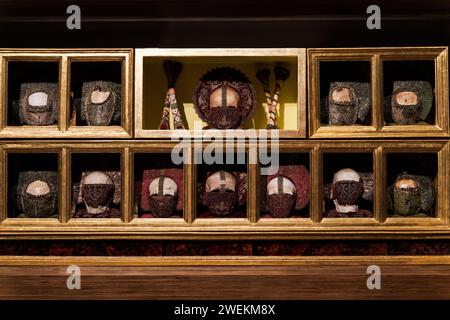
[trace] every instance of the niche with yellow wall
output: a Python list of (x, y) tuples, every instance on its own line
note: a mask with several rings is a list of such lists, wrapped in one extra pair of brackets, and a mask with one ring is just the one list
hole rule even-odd
[[(161, 118), (167, 89), (167, 80), (163, 67), (163, 60), (171, 60), (181, 62), (183, 69), (176, 83), (176, 96), (178, 104), (187, 133), (196, 133), (207, 125), (200, 118), (196, 112), (193, 101), (193, 94), (201, 77), (210, 70), (221, 67), (229, 67), (237, 69), (246, 75), (255, 89), (257, 98), (257, 105), (253, 116), (242, 124), (241, 129), (247, 129), (266, 130), (268, 118), (267, 101), (265, 93), (261, 84), (256, 77), (256, 72), (261, 68), (271, 68), (270, 87), (273, 94), (275, 87), (275, 77), (272, 70), (276, 66), (282, 66), (290, 71), (290, 77), (283, 83), (277, 113), (277, 121), (280, 129), (278, 134), (282, 138), (306, 138), (306, 74), (305, 49), (136, 49), (135, 72), (135, 137), (166, 138), (172, 134), (174, 130), (159, 130), (159, 125)], [(173, 128), (173, 117), (171, 113), (171, 128)]]

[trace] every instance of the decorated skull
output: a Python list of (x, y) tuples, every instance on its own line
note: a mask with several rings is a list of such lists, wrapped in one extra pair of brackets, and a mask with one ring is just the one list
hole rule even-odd
[(56, 172), (44, 171), (28, 171), (19, 173), (18, 194), (18, 206), (24, 216), (29, 217), (47, 217), (55, 214), (57, 209), (58, 189), (58, 180)]
[(278, 176), (271, 179), (267, 185), (267, 204), (270, 212), (272, 216), (277, 218), (288, 217), (292, 212), (295, 206), (296, 202), (296, 188), (293, 182), (289, 178), (282, 176)]
[(81, 192), (83, 201), (89, 214), (99, 214), (104, 212), (109, 209), (109, 204), (113, 199), (115, 188), (114, 183), (110, 176), (104, 172), (100, 171), (95, 171), (88, 174), (84, 179), (81, 184)]
[(211, 94), (210, 99), (210, 106), (209, 121), (210, 125), (214, 128), (221, 129), (236, 128), (240, 126), (241, 120), (241, 110), (239, 107), (239, 101), (240, 99), (239, 94), (236, 90), (229, 86), (223, 85), (214, 90)]
[(175, 213), (178, 200), (178, 187), (175, 181), (169, 177), (163, 176), (159, 176), (152, 181), (149, 186), (149, 200), (151, 213), (156, 217), (161, 218), (168, 217)]
[(435, 195), (435, 191), (433, 182), (431, 178), (426, 176), (410, 175), (406, 173), (402, 173), (397, 178), (393, 185), (389, 189), (389, 197), (391, 205), (391, 209), (395, 214), (407, 216), (414, 215), (418, 213), (426, 213), (431, 209), (434, 203)]
[(121, 85), (117, 83), (108, 81), (92, 81), (83, 83), (81, 103), (81, 109), (80, 111), (82, 120), (86, 121), (87, 124), (91, 126), (106, 126), (120, 122), (121, 112)]
[(331, 187), (331, 199), (333, 199), (337, 212), (342, 213), (356, 213), (359, 211), (358, 202), (360, 198), (364, 192), (364, 184), (362, 178), (359, 173), (352, 169), (348, 168), (339, 171), (335, 173), (333, 179), (333, 183)]
[(225, 216), (231, 214), (238, 202), (237, 182), (235, 177), (231, 174), (225, 171), (218, 171), (209, 176), (206, 181), (205, 188), (205, 203), (211, 213), (218, 216)]
[(402, 125), (414, 124), (418, 122), (420, 118), (425, 119), (431, 107), (433, 96), (432, 89), (430, 83), (425, 81), (396, 81), (393, 85), (393, 93), (391, 97), (391, 104), (392, 120), (396, 123)]
[(370, 86), (368, 83), (356, 82), (333, 82), (330, 86), (327, 104), (328, 106), (328, 119), (330, 125), (353, 125), (359, 121), (362, 122), (365, 120), (370, 109)]
[(224, 67), (211, 70), (204, 75), (200, 80), (198, 85), (194, 92), (193, 100), (195, 109), (200, 118), (204, 121), (208, 123), (209, 128), (220, 129), (236, 129), (245, 121), (252, 116), (256, 108), (256, 94), (253, 86), (245, 75), (240, 71), (236, 69), (228, 67)]
[(21, 124), (36, 126), (52, 125), (57, 121), (58, 111), (58, 85), (55, 83), (23, 83), (20, 90), (19, 117)]

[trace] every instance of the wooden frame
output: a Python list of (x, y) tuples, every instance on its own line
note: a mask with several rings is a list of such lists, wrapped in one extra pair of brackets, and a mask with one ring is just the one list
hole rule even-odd
[[(97, 153), (116, 152), (121, 154), (122, 185), (122, 219), (69, 219), (70, 191), (70, 183), (64, 183), (60, 192), (61, 213), (58, 219), (36, 219), (8, 218), (4, 200), (0, 207), (0, 239), (27, 238), (51, 239), (55, 238), (108, 239), (128, 238), (133, 239), (320, 239), (375, 239), (398, 238), (450, 238), (449, 203), (447, 192), (449, 185), (449, 142), (438, 140), (430, 140), (426, 142), (419, 142), (395, 140), (389, 141), (313, 141), (282, 141), (277, 144), (280, 153), (291, 152), (310, 152), (311, 197), (309, 218), (265, 219), (259, 217), (259, 209), (258, 197), (252, 196), (258, 193), (259, 165), (254, 162), (255, 156), (252, 150), (256, 145), (251, 141), (245, 143), (245, 149), (248, 154), (248, 219), (195, 219), (195, 184), (196, 178), (195, 165), (191, 162), (184, 165), (186, 201), (184, 209), (184, 219), (138, 219), (132, 217), (133, 154), (143, 152), (170, 152), (178, 143), (176, 141), (93, 141), (89, 142), (75, 141), (65, 142), (37, 141), (1, 142), (0, 174), (3, 178), (0, 198), (6, 200), (8, 189), (6, 174), (7, 167), (6, 154), (13, 152), (29, 153), (58, 152), (60, 156), (60, 181), (70, 181), (71, 171), (71, 154), (82, 152), (93, 152)], [(322, 153), (327, 152), (362, 152), (373, 152), (375, 184), (374, 218), (322, 218)], [(424, 218), (392, 218), (386, 216), (385, 198), (386, 182), (386, 155), (390, 152), (432, 152), (436, 154), (437, 182), (436, 217)], [(182, 145), (183, 149), (191, 150), (185, 153), (192, 159), (194, 145)]]
[[(94, 257), (16, 256), (1, 256), (0, 261), (0, 299), (65, 299), (138, 299), (155, 300), (166, 299), (189, 300), (195, 299), (208, 300), (253, 300), (348, 299), (382, 299), (386, 300), (399, 299), (450, 299), (449, 256), (305, 256), (301, 257), (283, 256), (214, 256), (152, 257)], [(78, 266), (81, 271), (81, 290), (68, 290), (66, 284), (68, 276), (67, 268), (72, 265)], [(381, 271), (381, 290), (369, 290), (367, 286), (368, 266), (377, 265)]]
[[(0, 138), (117, 138), (133, 138), (133, 112), (132, 108), (133, 100), (133, 49), (0, 49)], [(33, 62), (40, 61), (54, 61), (59, 63), (59, 115), (57, 125), (40, 127), (32, 126), (9, 126), (7, 122), (8, 96), (8, 64), (11, 61)], [(71, 62), (106, 62), (116, 61), (121, 62), (122, 102), (122, 118), (120, 126), (97, 127), (91, 126), (74, 126), (69, 123), (70, 117)]]
[[(276, 62), (277, 59), (295, 59), (297, 66), (296, 74), (297, 80), (297, 128), (290, 130), (279, 130), (279, 134), (280, 138), (306, 138), (306, 49), (202, 49), (135, 49), (135, 137), (140, 138), (170, 138), (174, 130), (167, 130), (149, 129), (145, 128), (143, 119), (144, 105), (144, 86), (144, 60), (149, 59), (206, 59), (215, 59), (219, 58), (230, 59), (251, 59), (255, 66), (265, 62)], [(201, 130), (186, 130), (185, 133), (192, 137), (205, 133)], [(266, 99), (263, 94), (258, 97), (258, 101), (266, 102)], [(161, 109), (158, 109), (157, 117), (161, 115), (163, 101), (160, 101)], [(255, 88), (259, 87), (260, 83), (254, 83)], [(192, 83), (192, 91), (196, 84)], [(236, 133), (237, 136), (241, 136), (241, 133)], [(262, 130), (266, 129), (257, 129), (257, 131)], [(160, 81), (166, 81), (164, 78)]]
[[(396, 138), (405, 137), (449, 137), (450, 133), (449, 116), (448, 77), (448, 47), (397, 47), (395, 48), (347, 48), (325, 49), (308, 49), (308, 89), (309, 111), (309, 137), (314, 138), (375, 138), (392, 137)], [(435, 124), (423, 125), (385, 125), (383, 119), (383, 61), (410, 61), (412, 60), (433, 60), (435, 67)], [(320, 62), (365, 61), (370, 62), (371, 68), (370, 80), (371, 84), (371, 95), (372, 99), (371, 116), (372, 121), (371, 125), (336, 126), (325, 126), (321, 124), (320, 115)]]

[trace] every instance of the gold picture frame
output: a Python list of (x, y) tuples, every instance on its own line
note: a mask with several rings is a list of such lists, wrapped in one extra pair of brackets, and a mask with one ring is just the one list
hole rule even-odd
[[(309, 134), (310, 138), (386, 138), (449, 137), (450, 133), (449, 116), (448, 79), (448, 47), (384, 47), (379, 48), (314, 48), (308, 49), (308, 74)], [(383, 90), (383, 63), (389, 61), (433, 61), (434, 66), (435, 100), (435, 123), (426, 125), (386, 125), (383, 120), (384, 109), (383, 104), (384, 97)], [(371, 124), (365, 125), (330, 126), (321, 124), (320, 109), (320, 62), (343, 62), (350, 62), (367, 61), (370, 65), (371, 101)]]
[[(233, 239), (350, 239), (423, 238), (450, 238), (449, 211), (449, 200), (446, 195), (449, 187), (449, 142), (440, 140), (430, 140), (425, 142), (396, 140), (388, 141), (361, 141), (355, 140), (345, 141), (317, 140), (301, 141), (279, 141), (279, 152), (309, 153), (311, 182), (311, 195), (309, 218), (264, 219), (260, 217), (258, 197), (259, 191), (259, 164), (248, 160), (248, 194), (247, 203), (248, 213), (246, 219), (223, 218), (217, 219), (198, 219), (195, 217), (196, 171), (193, 162), (184, 164), (185, 197), (188, 199), (184, 205), (184, 219), (148, 218), (134, 218), (132, 213), (133, 201), (133, 190), (134, 154), (169, 152), (176, 146), (177, 142), (156, 140), (148, 141), (76, 141), (9, 141), (1, 143), (0, 174), (2, 179), (0, 214), (0, 238), (53, 239), (57, 238), (72, 239)], [(9, 191), (7, 168), (7, 154), (18, 153), (34, 153), (57, 152), (60, 158), (60, 212), (59, 219), (9, 218), (6, 205)], [(373, 164), (375, 180), (374, 211), (374, 218), (322, 218), (323, 186), (323, 154), (327, 152), (369, 152), (373, 154)], [(122, 219), (95, 218), (70, 219), (71, 182), (71, 153), (99, 153), (113, 152), (121, 154), (122, 190)], [(387, 166), (386, 157), (389, 152), (406, 153), (434, 153), (436, 160), (436, 215), (432, 217), (408, 218), (388, 217), (385, 205), (387, 182), (386, 178)], [(247, 141), (244, 146), (250, 160), (254, 158), (250, 151), (255, 142)], [(186, 153), (192, 158), (195, 146), (183, 146)]]
[[(180, 60), (186, 65), (194, 70), (193, 74), (200, 76), (210, 68), (222, 66), (229, 66), (247, 68), (252, 74), (245, 74), (250, 78), (255, 78), (253, 82), (258, 95), (258, 107), (255, 115), (258, 115), (260, 125), (256, 127), (256, 131), (265, 130), (266, 118), (262, 109), (266, 99), (265, 95), (255, 77), (257, 68), (281, 62), (289, 65), (291, 70), (291, 78), (285, 81), (291, 84), (290, 97), (296, 100), (289, 104), (295, 120), (289, 129), (279, 129), (279, 138), (306, 138), (306, 49), (295, 48), (289, 49), (253, 49), (249, 48), (215, 49), (164, 49), (150, 48), (142, 49), (135, 49), (135, 138), (170, 138), (173, 134), (174, 130), (159, 130), (156, 122), (149, 125), (150, 118), (156, 117), (157, 122), (161, 113), (164, 100), (166, 80), (163, 75), (161, 65), (163, 60), (168, 59)], [(177, 87), (185, 86), (180, 94), (186, 99), (177, 99), (189, 104), (189, 108), (185, 106), (186, 111), (190, 111), (191, 115), (188, 122), (189, 127), (197, 118), (191, 104), (192, 92), (197, 84), (198, 78), (179, 80), (185, 82)], [(191, 137), (207, 134), (207, 131), (199, 130), (190, 127), (186, 130), (176, 130)], [(285, 115), (284, 120), (293, 121), (290, 116)], [(147, 84), (153, 77), (159, 77), (158, 79)], [(236, 132), (237, 137), (245, 136), (245, 134)], [(283, 106), (280, 110), (286, 110)], [(184, 77), (182, 72), (180, 78)]]
[[(79, 138), (101, 138), (120, 139), (133, 137), (133, 111), (132, 107), (133, 101), (133, 49), (0, 49), (0, 138)], [(121, 125), (96, 127), (92, 126), (75, 126), (70, 123), (71, 101), (70, 97), (71, 85), (71, 67), (73, 62), (121, 62), (122, 111)], [(36, 126), (8, 125), (8, 110), (9, 106), (8, 97), (8, 63), (17, 61), (22, 62), (58, 62), (59, 112), (57, 124), (50, 126)]]

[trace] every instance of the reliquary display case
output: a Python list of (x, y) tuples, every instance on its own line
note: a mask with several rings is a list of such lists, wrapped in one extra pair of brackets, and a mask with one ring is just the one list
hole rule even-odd
[[(133, 138), (133, 49), (0, 49), (0, 107), (0, 138), (7, 138), (119, 138)], [(96, 113), (102, 113), (101, 117), (94, 116), (94, 108)]]
[(449, 124), (447, 47), (417, 47), (412, 48), (264, 49), (40, 49), (1, 50), (0, 177), (0, 238), (163, 239), (317, 239), (450, 238)]
[(308, 49), (308, 76), (309, 134), (311, 138), (386, 138), (407, 137), (411, 138), (428, 137), (448, 137), (450, 132), (448, 102), (448, 47), (400, 47), (398, 48), (346, 48), (324, 49)]
[[(306, 138), (306, 49), (135, 49), (135, 138), (170, 138), (173, 132), (171, 129), (182, 129), (181, 134), (192, 136), (209, 133), (204, 127), (221, 128), (265, 130), (270, 125), (277, 127), (280, 138)], [(243, 113), (234, 117), (239, 119), (239, 123), (225, 124), (212, 120), (209, 110), (209, 99), (205, 98), (205, 93), (216, 91), (218, 81), (226, 82), (229, 87), (228, 96), (225, 102), (229, 105), (236, 103), (242, 105)], [(164, 104), (166, 93), (176, 86), (177, 111), (169, 114), (164, 125)], [(273, 111), (272, 118), (268, 115)]]

